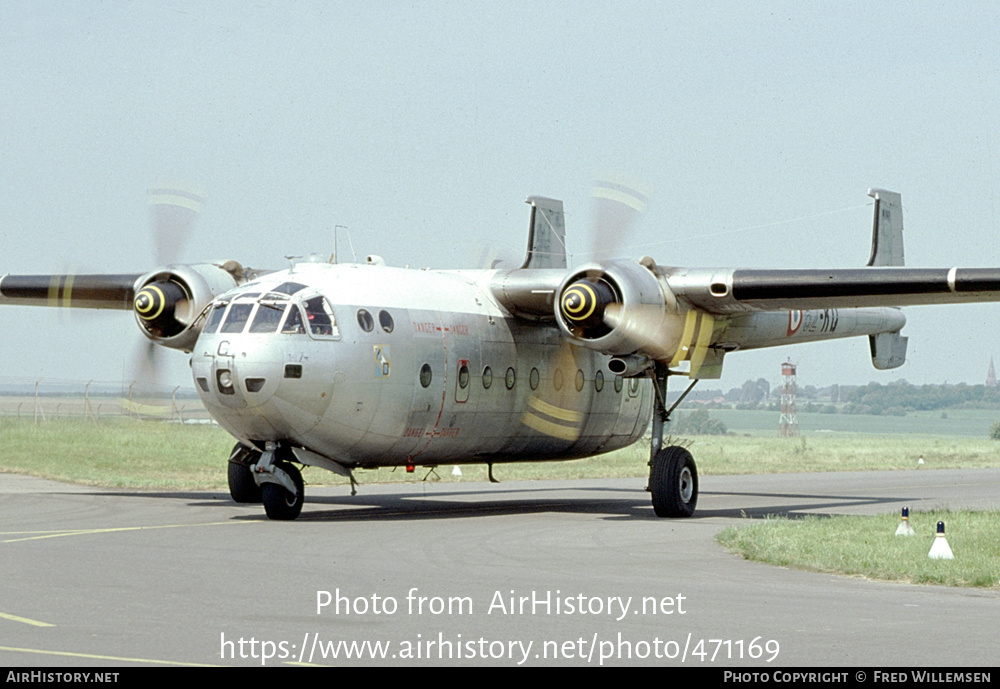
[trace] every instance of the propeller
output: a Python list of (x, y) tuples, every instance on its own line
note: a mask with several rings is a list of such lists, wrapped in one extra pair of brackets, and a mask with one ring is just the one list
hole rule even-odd
[[(547, 361), (544, 376), (528, 401), (528, 408), (522, 418), (524, 424), (558, 440), (573, 442), (580, 437), (586, 417), (584, 412), (595, 389), (594, 381), (586, 379), (581, 363), (582, 349), (565, 336)], [(621, 250), (640, 215), (644, 212), (649, 198), (649, 188), (636, 178), (618, 173), (608, 173), (596, 176), (591, 190), (592, 206), (592, 257), (598, 259), (612, 258)], [(575, 338), (596, 339), (609, 334), (623, 318), (617, 311), (615, 317), (608, 314), (623, 303), (623, 296), (613, 280), (608, 279), (599, 265), (586, 269), (560, 293), (558, 307), (563, 324)]]
[(606, 172), (595, 176), (591, 190), (592, 220), (592, 244), (590, 256), (593, 260), (601, 260), (615, 257), (622, 248), (641, 215), (645, 212), (650, 196), (650, 190), (647, 184), (633, 176), (618, 172)]
[(149, 207), (155, 250), (156, 266), (162, 266), (175, 263), (197, 217), (203, 208), (204, 200), (203, 194), (189, 185), (175, 183), (153, 185), (147, 191), (147, 203)]
[[(615, 360), (612, 365), (616, 372), (628, 371), (628, 376), (655, 360), (674, 366), (685, 360), (690, 361), (692, 373), (697, 372), (706, 359), (715, 323), (711, 315), (697, 310), (679, 311), (672, 302), (672, 298), (657, 288), (644, 291), (647, 299), (634, 300), (626, 308), (624, 292), (628, 285), (618, 286), (602, 267), (595, 267), (567, 287), (562, 294), (560, 312), (564, 324), (577, 337), (596, 339), (615, 331), (615, 347), (623, 352), (639, 353), (639, 359), (629, 364)], [(618, 174), (603, 176), (596, 180), (592, 191), (597, 225), (595, 253), (614, 254), (647, 206), (650, 194), (648, 186), (633, 177)], [(650, 258), (639, 262), (652, 277), (659, 278), (658, 268)]]
[(522, 416), (522, 423), (555, 439), (573, 442), (579, 438), (585, 418), (584, 411), (593, 392), (593, 382), (588, 383), (578, 360), (579, 348), (565, 341), (554, 348), (554, 352), (547, 360), (545, 370), (537, 379), (532, 379), (536, 374), (534, 369), (529, 376), (529, 384), (534, 391), (527, 401), (527, 408)]
[[(155, 183), (146, 191), (155, 253), (155, 265), (163, 267), (177, 262), (183, 245), (204, 204), (203, 194), (189, 185), (182, 183)], [(133, 306), (136, 315), (148, 332), (159, 337), (168, 337), (178, 333), (198, 315), (191, 313), (192, 308), (188, 295), (175, 282), (159, 279), (142, 287), (135, 295)], [(145, 337), (137, 346), (131, 358), (130, 373), (134, 381), (146, 387), (155, 388), (162, 379), (163, 360), (159, 347)]]
[(192, 306), (188, 295), (177, 283), (167, 280), (157, 280), (144, 286), (136, 295), (134, 302), (134, 310), (136, 315), (143, 323), (147, 331), (159, 337), (170, 337), (179, 333), (193, 320)]

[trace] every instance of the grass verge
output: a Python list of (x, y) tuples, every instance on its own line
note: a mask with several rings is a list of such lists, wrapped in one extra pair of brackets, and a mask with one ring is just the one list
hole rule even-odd
[[(971, 512), (933, 511), (912, 513), (909, 519), (917, 534), (913, 536), (895, 536), (901, 518), (895, 514), (868, 516), (806, 516), (802, 518), (770, 518), (724, 529), (717, 537), (718, 542), (728, 550), (748, 559), (773, 565), (813, 571), (908, 583), (1000, 589), (1000, 541), (996, 537), (1000, 523), (1000, 511)], [(928, 555), (934, 540), (938, 521), (945, 521), (948, 543), (955, 557), (951, 560), (931, 559)]]
[[(218, 489), (226, 487), (226, 460), (235, 441), (220, 428), (210, 425), (184, 425), (161, 422), (138, 422), (125, 419), (107, 420), (97, 424), (83, 420), (57, 420), (39, 423), (0, 418), (0, 437), (5, 451), (0, 456), (0, 471), (29, 474), (41, 477), (98, 486), (149, 489)], [(852, 435), (789, 438), (737, 436), (701, 437), (690, 443), (701, 475), (916, 469), (918, 456), (925, 460), (920, 470), (1000, 466), (1000, 443), (983, 438), (899, 435), (883, 436)], [(562, 462), (535, 462), (494, 465), (495, 476), (503, 481), (581, 478), (643, 478), (647, 476), (648, 443), (639, 443), (626, 449), (587, 459)], [(410, 474), (401, 468), (356, 472), (361, 484), (409, 482), (423, 480), (429, 470), (420, 468)], [(462, 465), (460, 476), (452, 476), (453, 465), (441, 465), (429, 478), (444, 481), (486, 481), (486, 465)], [(303, 476), (310, 485), (346, 483), (346, 479), (325, 471), (307, 468)]]

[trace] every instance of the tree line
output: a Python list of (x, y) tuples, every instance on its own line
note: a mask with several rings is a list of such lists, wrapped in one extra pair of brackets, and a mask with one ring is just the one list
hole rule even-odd
[[(861, 386), (833, 385), (821, 388), (809, 385), (796, 388), (796, 406), (799, 411), (809, 412), (884, 415), (902, 415), (912, 411), (927, 411), (953, 409), (1000, 409), (1000, 387), (968, 384), (934, 384), (914, 385), (903, 379), (885, 384), (874, 382)], [(685, 407), (752, 409), (780, 409), (782, 386), (772, 386), (763, 378), (745, 381), (739, 388), (733, 388), (724, 394), (721, 390), (694, 390), (685, 401)]]

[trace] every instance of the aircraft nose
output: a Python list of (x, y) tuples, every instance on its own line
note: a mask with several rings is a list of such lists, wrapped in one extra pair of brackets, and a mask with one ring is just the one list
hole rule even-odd
[(208, 395), (214, 403), (233, 409), (254, 408), (267, 403), (274, 395), (279, 387), (282, 374), (280, 362), (271, 361), (269, 357), (261, 356), (245, 347), (237, 347), (229, 341), (218, 342), (212, 355), (206, 357), (205, 365), (193, 367), (197, 384), (203, 396)]

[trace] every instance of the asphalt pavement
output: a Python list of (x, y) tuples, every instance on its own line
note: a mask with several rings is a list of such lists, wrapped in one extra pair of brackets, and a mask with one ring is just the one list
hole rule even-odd
[[(345, 488), (307, 488), (306, 506), (296, 522), (269, 522), (259, 505), (235, 505), (224, 492), (150, 492), (86, 488), (0, 473), (0, 662), (6, 666), (343, 665), (652, 665), (766, 668), (814, 666), (993, 666), (1000, 591), (878, 582), (763, 565), (726, 553), (714, 540), (721, 528), (767, 514), (867, 514), (938, 508), (997, 509), (1000, 498), (1000, 469), (702, 477), (698, 513), (691, 520), (657, 520), (640, 479), (483, 483), (418, 483), (362, 487), (353, 498)], [(930, 548), (934, 525), (916, 524)]]

